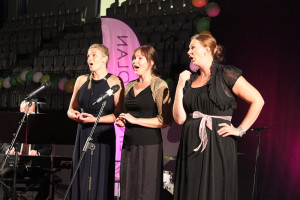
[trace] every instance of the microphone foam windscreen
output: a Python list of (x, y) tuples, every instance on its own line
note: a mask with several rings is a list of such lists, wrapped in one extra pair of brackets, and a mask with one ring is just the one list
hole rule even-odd
[(119, 85), (115, 85), (110, 88), (113, 90), (113, 93), (117, 92), (120, 88), (120, 86)]

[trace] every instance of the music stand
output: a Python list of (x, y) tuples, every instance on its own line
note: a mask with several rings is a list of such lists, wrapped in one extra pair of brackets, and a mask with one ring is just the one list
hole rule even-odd
[[(76, 136), (77, 128), (77, 123), (74, 121), (69, 119), (65, 113), (41, 113), (28, 116), (27, 138), (28, 143), (33, 144), (55, 144), (74, 145)], [(55, 172), (53, 168), (53, 163), (54, 157), (53, 153), (51, 155), (51, 164), (50, 173), (51, 171), (50, 180), (49, 199), (54, 199), (53, 191), (53, 175)], [(52, 145), (52, 152), (54, 149), (54, 145)]]
[(77, 128), (77, 123), (74, 121), (69, 119), (65, 113), (41, 113), (39, 114), (32, 114), (28, 116), (27, 141), (31, 144), (59, 144), (74, 145), (76, 136)]
[[(4, 143), (9, 143), (12, 141), (13, 137), (13, 133), (15, 133), (17, 129), (16, 127), (24, 116), (24, 113), (16, 112), (0, 112), (0, 118), (1, 136), (0, 141)], [(20, 142), (25, 142), (26, 136), (26, 127), (27, 126), (23, 125), (20, 130), (18, 136), (17, 141)]]
[[(15, 142), (17, 139), (22, 129), (24, 127), (23, 124), (25, 122), (27, 115), (28, 111), (32, 104), (32, 101), (29, 101), (29, 103), (25, 113), (20, 113), (22, 116), (19, 123), (18, 123), (19, 125), (16, 131), (17, 132), (11, 132), (14, 134), (10, 134), (13, 136), (7, 153), (5, 156), (5, 158), (1, 161), (1, 165), (0, 170), (2, 172), (5, 166), (6, 162), (9, 157), (15, 143)], [(17, 168), (18, 154), (16, 150), (15, 153), (15, 159), (13, 169), (14, 173), (13, 174), (13, 187), (11, 188), (1, 181), (0, 182), (2, 186), (8, 188), (9, 194), (12, 193), (12, 196), (13, 200), (14, 200), (20, 197), (20, 198), (25, 199), (24, 197), (16, 192), (16, 172)], [(7, 116), (15, 116), (13, 115), (7, 114), (9, 115)], [(25, 137), (25, 142), (26, 140), (26, 135)], [(26, 131), (25, 132), (26, 134)]]
[[(17, 138), (18, 142), (23, 143), (27, 142), (29, 144), (75, 144), (75, 136), (77, 127), (77, 123), (69, 119), (65, 113), (59, 113), (43, 114), (39, 114), (31, 114), (26, 116), (26, 125), (27, 126), (23, 125), (20, 130)], [(16, 112), (0, 112), (0, 124), (2, 128), (3, 132), (1, 135), (1, 142), (10, 143), (13, 137), (13, 133), (17, 130), (15, 130), (16, 123), (17, 125), (24, 115), (24, 113)], [(52, 157), (51, 161), (53, 161), (53, 154), (50, 156)], [(53, 168), (51, 168), (51, 173), (53, 172)], [(17, 193), (18, 197), (21, 196)], [(50, 166), (53, 167), (53, 165)]]

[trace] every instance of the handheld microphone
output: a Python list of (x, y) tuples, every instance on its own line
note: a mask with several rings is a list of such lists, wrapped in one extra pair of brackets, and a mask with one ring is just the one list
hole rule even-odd
[(51, 85), (51, 83), (50, 82), (46, 82), (39, 87), (33, 91), (29, 94), (27, 96), (25, 99), (26, 100), (33, 98), (31, 97), (37, 94), (38, 93)]
[(253, 131), (261, 131), (262, 130), (271, 128), (271, 126), (267, 126), (267, 127), (253, 128), (248, 130)]
[(119, 85), (115, 85), (113, 86), (98, 98), (92, 105), (94, 105), (104, 100), (112, 95), (117, 92), (120, 88), (120, 87)]

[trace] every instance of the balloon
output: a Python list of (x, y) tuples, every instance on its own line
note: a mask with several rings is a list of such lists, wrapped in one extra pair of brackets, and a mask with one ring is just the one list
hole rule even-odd
[(3, 86), (2, 87), (3, 78), (0, 78), (0, 90)]
[(165, 79), (165, 82), (168, 84), (170, 84), (174, 81), (170, 78), (166, 78), (168, 79)]
[(201, 31), (199, 34), (210, 35), (212, 35), (210, 31), (206, 30)]
[(64, 91), (64, 89), (65, 83), (69, 80), (65, 77), (64, 77), (62, 78), (61, 78), (58, 84), (59, 90)]
[(197, 22), (196, 27), (199, 33), (200, 32), (204, 30), (209, 30), (210, 28), (210, 18), (208, 17), (204, 17), (200, 18)]
[(73, 93), (73, 91), (75, 83), (75, 79), (73, 78), (71, 79), (70, 79), (66, 82), (64, 86), (64, 90), (68, 93)]
[(60, 79), (59, 77), (53, 77), (49, 78), (51, 79), (51, 88), (56, 89), (58, 88), (58, 86)]
[(209, 0), (192, 0), (192, 4), (196, 7), (202, 7), (206, 5), (208, 1)]
[(196, 72), (199, 68), (196, 66), (195, 66), (191, 61), (189, 66), (191, 71)]
[(45, 82), (49, 82), (50, 80), (50, 75), (49, 74), (45, 74), (41, 77), (40, 82), (40, 84), (44, 84)]
[(10, 81), (10, 77), (6, 77), (2, 82), (3, 87), (6, 88), (6, 89), (11, 87)]
[(16, 82), (19, 84), (23, 84), (23, 82), (20, 77), (20, 75), (19, 73), (16, 77)]
[(16, 86), (17, 85), (16, 76), (13, 76), (10, 78), (10, 82), (11, 86)]
[(22, 73), (21, 71), (20, 78), (22, 81), (26, 81), (26, 76), (29, 71), (30, 70), (24, 70)]
[(173, 90), (174, 86), (174, 82), (171, 78), (167, 78), (166, 80), (165, 78), (165, 81), (167, 84), (169, 88), (169, 90)]
[(35, 71), (29, 71), (26, 75), (26, 80), (28, 81), (32, 81), (33, 80), (33, 76), (35, 73)]
[(220, 9), (219, 5), (215, 2), (211, 2), (207, 4), (205, 10), (206, 8), (206, 11), (207, 15), (211, 17), (215, 17), (219, 15), (220, 11)]
[(33, 78), (32, 78), (35, 83), (39, 83), (40, 80), (43, 75), (42, 72), (36, 72), (35, 74), (34, 72)]

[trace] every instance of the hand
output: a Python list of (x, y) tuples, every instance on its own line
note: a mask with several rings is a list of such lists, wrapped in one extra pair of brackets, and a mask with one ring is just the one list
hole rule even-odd
[[(20, 112), (26, 112), (27, 108), (28, 108), (28, 104), (30, 103), (23, 101), (22, 102), (20, 105)], [(34, 104), (32, 104), (27, 113), (28, 114), (29, 114), (35, 111), (35, 109)]]
[(79, 118), (81, 113), (79, 111), (75, 110), (74, 115), (72, 117), (73, 120), (77, 122), (80, 122)]
[(127, 121), (132, 124), (136, 124), (137, 118), (133, 117), (131, 114), (127, 113), (122, 113), (119, 115), (119, 119), (125, 122)]
[(30, 156), (38, 156), (38, 152), (35, 150), (31, 150), (29, 153)]
[(231, 124), (229, 125), (226, 123), (220, 123), (219, 126), (223, 127), (221, 128), (217, 131), (219, 135), (221, 135), (223, 137), (230, 136), (228, 135), (238, 136), (239, 138), (240, 134), (239, 136), (237, 129)]
[(180, 73), (178, 82), (177, 87), (184, 88), (186, 81), (188, 81), (190, 79), (191, 73), (190, 71), (186, 70), (184, 71), (181, 73)]
[[(10, 150), (10, 155), (15, 155), (15, 148), (12, 148), (11, 152)], [(7, 154), (8, 154), (9, 149), (4, 153)], [(19, 151), (18, 154), (19, 155), (20, 155)]]
[(92, 114), (86, 113), (82, 113), (78, 116), (80, 117), (78, 118), (80, 122), (85, 123), (93, 123), (97, 120), (96, 119)]
[(124, 127), (126, 122), (124, 119), (121, 119), (118, 117), (115, 122), (115, 124), (119, 127)]

